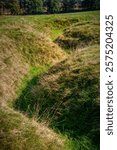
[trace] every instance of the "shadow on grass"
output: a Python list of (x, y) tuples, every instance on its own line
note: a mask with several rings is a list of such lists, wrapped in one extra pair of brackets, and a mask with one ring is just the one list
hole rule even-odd
[[(60, 132), (64, 134), (67, 134), (70, 138), (74, 139), (79, 140), (80, 137), (84, 136), (89, 138), (96, 147), (99, 147), (99, 141), (100, 137), (99, 130), (99, 125), (100, 107), (98, 102), (97, 104), (95, 97), (99, 94), (95, 88), (94, 84), (98, 84), (98, 82), (96, 79), (92, 80), (84, 78), (82, 82), (81, 89), (82, 93), (81, 94), (77, 92), (78, 88), (76, 88), (76, 84), (77, 85), (79, 81), (76, 80), (76, 78), (72, 79), (71, 83), (66, 80), (65, 82), (64, 80), (64, 85), (60, 83), (62, 79), (58, 81), (61, 86), (59, 90), (55, 92), (54, 90), (50, 92), (49, 90), (43, 87), (40, 88), (39, 77), (35, 76), (32, 80), (28, 82), (27, 87), (23, 90), (21, 95), (20, 96), (16, 101), (14, 107), (22, 112), (28, 114), (30, 118), (31, 117), (35, 116), (41, 120), (51, 119), (50, 120), (50, 127), (51, 127)], [(65, 88), (68, 88), (67, 87), (71, 88), (71, 94), (64, 96)], [(85, 87), (88, 86), (88, 88)]]

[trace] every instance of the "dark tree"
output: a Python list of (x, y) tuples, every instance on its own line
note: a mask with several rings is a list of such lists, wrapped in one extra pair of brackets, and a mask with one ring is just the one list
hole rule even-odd
[(3, 14), (5, 9), (5, 1), (4, 0), (0, 0), (0, 14)]
[(66, 12), (68, 12), (73, 11), (73, 10), (75, 6), (76, 3), (77, 5), (78, 1), (79, 0), (63, 0), (62, 3), (63, 7), (63, 11)]
[(20, 10), (20, 5), (19, 0), (9, 0), (8, 3), (7, 7), (10, 9), (11, 14), (20, 14), (21, 13)]
[(20, 5), (19, 0), (0, 0), (0, 7), (1, 11), (5, 12), (4, 13), (8, 12), (12, 14), (20, 14)]
[(43, 1), (41, 0), (26, 0), (25, 3), (25, 12), (28, 14), (36, 14), (44, 12), (43, 11)]
[(95, 0), (95, 9), (100, 9), (100, 0)]
[(100, 9), (100, 0), (0, 0), (0, 14), (11, 14), (15, 15), (20, 14), (39, 14), (45, 12), (52, 13), (67, 12), (71, 12), (76, 11), (81, 9), (82, 10), (93, 10)]
[(60, 0), (46, 0), (47, 10), (48, 13), (56, 13), (60, 12), (61, 6)]
[(20, 9), (21, 9), (23, 13), (25, 13), (26, 5), (26, 0), (19, 0), (20, 5)]
[(82, 3), (82, 7), (87, 10), (91, 10), (100, 9), (100, 0), (83, 0)]

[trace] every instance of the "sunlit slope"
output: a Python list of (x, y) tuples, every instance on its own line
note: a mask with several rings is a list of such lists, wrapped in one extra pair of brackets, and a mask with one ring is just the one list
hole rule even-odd
[(46, 33), (36, 30), (32, 25), (32, 23), (25, 21), (21, 16), (16, 17), (8, 16), (0, 16), (0, 74), (0, 149), (3, 150), (34, 150), (58, 150), (65, 149), (63, 140), (53, 131), (48, 128), (45, 124), (37, 123), (33, 119), (29, 119), (21, 114), (8, 107), (12, 105), (12, 101), (15, 101), (19, 94), (18, 89), (21, 90), (22, 86), (21, 85), (25, 78), (30, 77), (25, 81), (27, 81), (34, 77), (38, 72), (38, 74), (42, 73), (48, 69), (48, 68), (62, 59), (66, 58), (66, 53), (47, 36)]
[[(26, 24), (26, 22), (22, 22), (22, 21), (20, 22), (15, 22), (14, 24), (10, 23), (7, 26), (7, 24), (1, 27), (1, 33), (2, 35), (1, 40), (10, 40), (8, 41), (6, 41), (9, 45), (9, 42), (10, 41), (11, 41), (13, 46), (15, 46), (16, 50), (21, 54), (22, 54), (23, 58), (29, 63), (34, 65), (35, 64), (50, 64), (54, 62), (55, 62), (63, 57), (65, 53), (62, 51), (60, 47), (59, 47), (50, 40), (45, 33), (41, 32), (39, 32), (33, 28), (30, 24)], [(1, 44), (2, 46), (2, 43)]]
[(5, 102), (8, 99), (12, 99), (16, 92), (18, 85), (22, 78), (23, 77), (29, 72), (31, 67), (46, 68), (65, 58), (66, 56), (65, 52), (56, 44), (52, 42), (50, 38), (44, 33), (34, 29), (30, 23), (23, 22), (21, 18), (21, 20), (14, 20), (16, 19), (11, 17), (11, 21), (9, 17), (0, 17), (2, 18), (0, 22), (1, 26), (0, 27), (0, 35), (1, 33), (0, 42), (0, 92), (1, 90), (0, 98), (0, 102), (3, 101)]
[(4, 35), (3, 34), (0, 38), (0, 104), (6, 104), (6, 102), (9, 98), (11, 100), (16, 94), (16, 89), (18, 85), (18, 83), (22, 78), (28, 72), (29, 66), (25, 61), (21, 54), (17, 51), (16, 45), (14, 43), (11, 39)]

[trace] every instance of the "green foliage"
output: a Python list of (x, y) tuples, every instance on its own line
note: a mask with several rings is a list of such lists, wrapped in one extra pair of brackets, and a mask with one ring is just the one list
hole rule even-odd
[(66, 138), (65, 142), (65, 145), (66, 149), (64, 150), (99, 150), (94, 144), (93, 146), (91, 141), (88, 137), (84, 136), (81, 136), (83, 137), (79, 137), (78, 140), (73, 139), (75, 140), (71, 139), (67, 140)]
[[(8, 9), (9, 12), (11, 12), (11, 14), (16, 15), (21, 13), (19, 2), (19, 0), (4, 0), (6, 1), (0, 0), (1, 10), (3, 10), (3, 14), (6, 8), (7, 9)], [(2, 12), (1, 11), (1, 13), (2, 13)]]
[(84, 7), (84, 8), (89, 10), (100, 9), (100, 0), (83, 0), (82, 3), (82, 7)]
[(25, 9), (26, 14), (36, 14), (44, 12), (43, 11), (43, 0), (26, 0), (25, 7), (26, 11)]
[[(17, 91), (17, 95), (21, 95), (22, 93), (23, 88), (24, 90), (25, 91), (29, 90), (29, 89), (36, 84), (38, 77), (37, 79), (37, 75), (43, 74), (45, 72), (50, 68), (50, 65), (45, 65), (41, 66), (41, 65), (37, 67), (30, 67), (29, 73), (23, 78), (19, 87)], [(27, 88), (28, 86), (28, 89)]]
[(86, 10), (86, 9), (90, 10), (99, 9), (100, 7), (100, 1), (98, 0), (80, 0), (24, 0), (26, 1), (18, 0), (0, 0), (0, 14), (10, 14), (14, 15), (23, 14), (33, 14), (48, 13), (54, 13), (67, 12), (78, 11), (82, 9), (82, 10)]
[(60, 12), (60, 0), (48, 0), (47, 3), (48, 12), (51, 13), (56, 13)]
[(76, 3), (77, 5), (78, 0), (64, 0), (62, 1), (63, 5), (63, 11), (66, 12), (72, 11), (75, 5)]

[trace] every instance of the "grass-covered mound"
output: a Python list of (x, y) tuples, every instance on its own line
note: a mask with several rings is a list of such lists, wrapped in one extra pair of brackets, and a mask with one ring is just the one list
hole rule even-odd
[(95, 23), (89, 22), (84, 22), (82, 23), (78, 23), (73, 26), (72, 26), (64, 31), (63, 35), (59, 36), (55, 41), (56, 42), (62, 47), (66, 49), (74, 50), (74, 49), (86, 47), (90, 45), (97, 44), (99, 44), (99, 23), (93, 22)]
[(63, 50), (49, 39), (46, 34), (40, 31), (36, 30), (35, 29), (30, 23), (26, 24), (26, 22), (20, 21), (22, 22), (18, 22), (12, 23), (12, 22), (7, 24), (7, 22), (3, 27), (2, 25), (0, 31), (3, 37), (3, 35), (4, 35), (3, 39), (5, 36), (11, 40), (12, 40), (13, 45), (15, 45), (16, 50), (21, 54), (26, 61), (26, 62), (32, 64), (30, 65), (45, 64), (52, 64), (59, 60), (63, 57), (64, 59), (65, 54)]
[(16, 112), (11, 109), (7, 107), (2, 107), (0, 110), (0, 149), (3, 150), (65, 150), (64, 143), (64, 139), (61, 138), (55, 133), (45, 125), (40, 123), (39, 125), (35, 120), (26, 118), (28, 117), (26, 117), (17, 112)]
[(29, 65), (28, 65), (23, 57), (17, 50), (17, 48), (15, 44), (11, 39), (4, 35), (1, 35), (0, 40), (0, 104), (2, 103), (6, 103), (6, 101), (11, 100), (12, 100), (15, 95), (16, 95), (16, 91), (20, 80), (26, 75), (29, 69)]
[(28, 74), (32, 67), (36, 67), (37, 68), (37, 72), (42, 72), (48, 68), (48, 67), (65, 58), (66, 56), (65, 52), (58, 46), (54, 43), (52, 41), (46, 34), (41, 32), (41, 31), (35, 29), (33, 25), (29, 22), (24, 21), (24, 19), (18, 20), (12, 17), (1, 17), (0, 26), (0, 35), (1, 33), (0, 42), (0, 80), (1, 78), (0, 85), (0, 103), (3, 102), (3, 103), (9, 100), (7, 99), (12, 100), (16, 93), (17, 88), (21, 80), (24, 76)]
[(80, 137), (85, 136), (90, 139), (92, 143), (98, 147), (99, 145), (99, 87), (99, 46), (95, 45), (81, 50), (82, 51), (77, 51), (68, 58), (50, 69), (46, 74), (41, 77), (37, 77), (36, 80), (35, 85), (32, 86), (30, 82), (27, 87), (22, 93), (22, 95), (17, 99), (16, 104), (16, 108), (32, 116), (34, 115), (38, 117), (42, 120), (48, 120), (53, 128), (55, 128), (63, 133), (67, 133), (71, 137), (76, 139), (80, 139)]
[[(19, 113), (8, 107), (11, 106), (12, 101), (17, 97), (20, 92), (25, 86), (27, 81), (33, 78), (37, 73), (39, 74), (45, 71), (52, 65), (66, 57), (66, 55), (64, 51), (47, 37), (46, 34), (34, 29), (34, 27), (28, 21), (28, 23), (21, 19), (17, 19), (14, 17), (4, 17), (6, 16), (0, 18), (0, 36), (1, 34), (0, 41), (0, 149), (3, 150), (60, 150), (64, 150), (65, 148), (64, 140), (58, 136), (55, 132), (48, 128), (45, 124), (37, 123), (35, 121), (31, 120)], [(22, 87), (21, 84), (22, 82), (24, 82)]]

